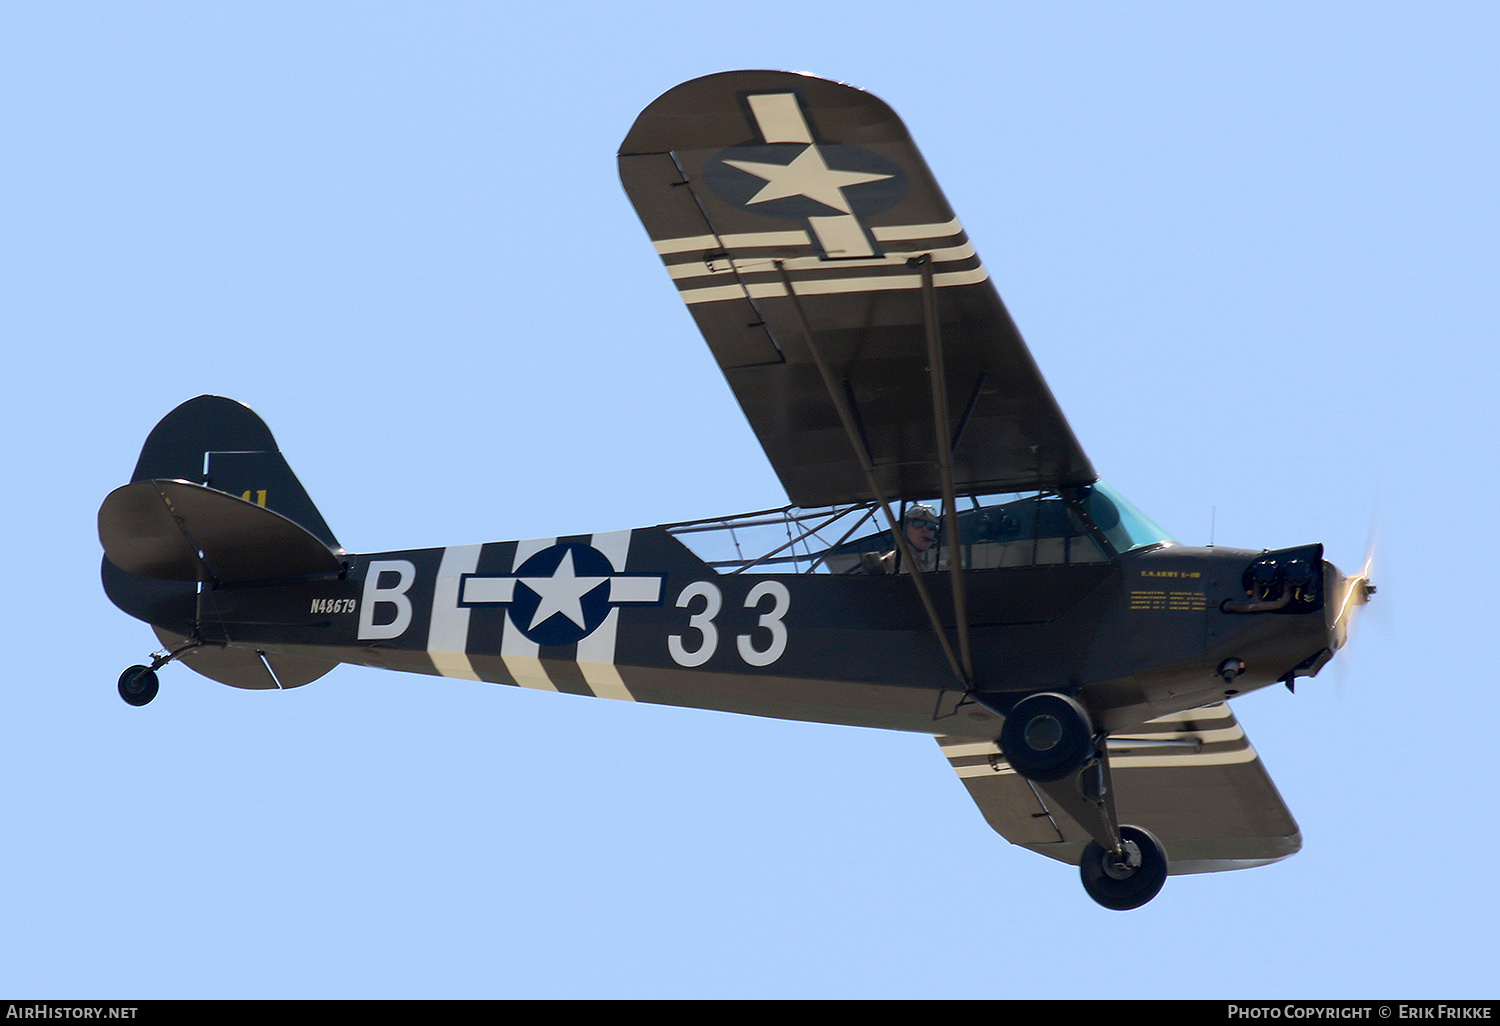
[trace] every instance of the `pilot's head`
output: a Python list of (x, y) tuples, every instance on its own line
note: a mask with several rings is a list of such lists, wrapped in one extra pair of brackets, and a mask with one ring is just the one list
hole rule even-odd
[(931, 507), (924, 505), (914, 505), (907, 510), (903, 522), (905, 535), (909, 543), (916, 552), (926, 552), (935, 544), (937, 536), (937, 516)]

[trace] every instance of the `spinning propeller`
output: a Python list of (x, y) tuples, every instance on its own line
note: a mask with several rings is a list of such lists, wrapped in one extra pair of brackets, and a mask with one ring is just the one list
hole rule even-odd
[(1372, 535), (1364, 563), (1357, 573), (1343, 578), (1338, 594), (1333, 633), (1335, 650), (1343, 649), (1352, 638), (1354, 626), (1360, 610), (1376, 592), (1376, 586), (1371, 583), (1375, 548)]

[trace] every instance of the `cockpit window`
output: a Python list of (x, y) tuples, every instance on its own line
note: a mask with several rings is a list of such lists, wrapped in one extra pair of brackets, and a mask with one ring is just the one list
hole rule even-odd
[[(1082, 520), (1071, 511), (1067, 501), (1054, 494), (1040, 493), (1001, 502), (975, 500), (971, 507), (957, 511), (958, 545), (951, 544), (944, 519), (939, 517), (934, 550), (923, 569), (946, 569), (956, 551), (964, 569), (986, 569), (1047, 564), (1102, 563), (1111, 559)], [(889, 531), (880, 529), (837, 545), (824, 552), (824, 561), (831, 573), (885, 573), (895, 565), (891, 557), (895, 544)], [(1113, 513), (1111, 523), (1120, 519)]]
[(1109, 557), (1059, 497), (1041, 494), (1004, 503), (961, 512), (958, 518), (966, 569), (976, 569), (1050, 564), (1107, 562)]
[[(930, 547), (923, 558), (923, 570), (946, 570), (956, 551), (964, 569), (984, 569), (1052, 564), (1107, 563), (1112, 557), (1093, 528), (1097, 528), (1117, 554), (1173, 541), (1171, 537), (1114, 490), (1101, 482), (1076, 493), (1088, 517), (1079, 516), (1079, 506), (1054, 493), (965, 498), (957, 512), (958, 543), (947, 537), (946, 517), (938, 516), (925, 540)], [(889, 529), (879, 529), (880, 515), (872, 502), (812, 510), (789, 507), (719, 519), (663, 526), (718, 572), (864, 574), (893, 572), (895, 543)], [(939, 511), (942, 503), (930, 501), (917, 508)], [(903, 523), (913, 506), (896, 507)]]

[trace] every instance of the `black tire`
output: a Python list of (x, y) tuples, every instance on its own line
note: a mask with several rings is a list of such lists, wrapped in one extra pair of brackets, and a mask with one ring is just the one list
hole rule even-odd
[(1039, 782), (1052, 782), (1066, 778), (1082, 767), (1094, 754), (1091, 724), (1086, 710), (1074, 699), (1057, 693), (1045, 693), (1024, 697), (1006, 716), (998, 743), (1005, 758), (1020, 776)]
[(1120, 835), (1131, 861), (1139, 860), (1137, 866), (1126, 865), (1109, 853), (1095, 840), (1086, 846), (1080, 861), (1080, 873), (1085, 891), (1099, 904), (1112, 910), (1125, 911), (1140, 907), (1154, 898), (1162, 888), (1168, 873), (1168, 860), (1160, 842), (1148, 831), (1134, 826), (1121, 826)]
[(159, 689), (159, 683), (156, 673), (147, 666), (136, 665), (128, 668), (120, 675), (118, 683), (119, 694), (126, 703), (137, 707), (146, 705), (156, 697)]

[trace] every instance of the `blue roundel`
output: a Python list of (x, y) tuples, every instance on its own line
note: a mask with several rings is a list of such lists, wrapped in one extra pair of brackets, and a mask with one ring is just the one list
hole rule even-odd
[[(589, 635), (603, 623), (610, 611), (610, 578), (615, 572), (607, 557), (589, 545), (577, 542), (563, 542), (530, 556), (515, 572), (516, 583), (509, 609), (509, 617), (523, 635), (539, 645), (553, 647), (571, 645)], [(534, 623), (540, 611), (543, 618)]]

